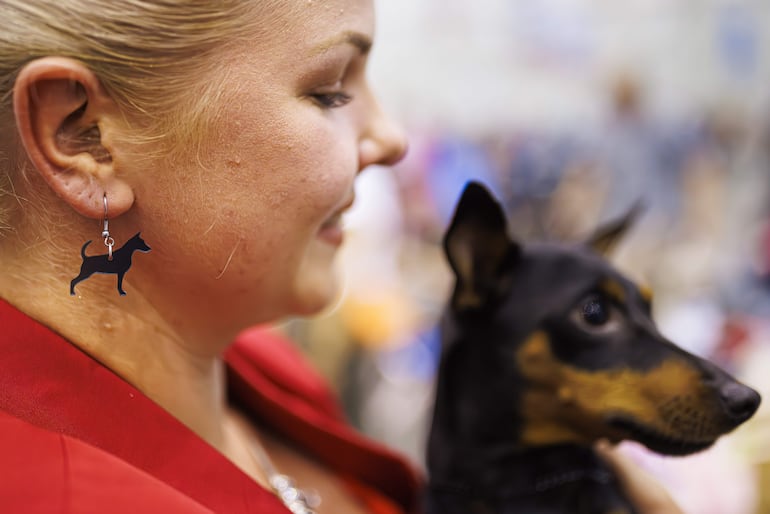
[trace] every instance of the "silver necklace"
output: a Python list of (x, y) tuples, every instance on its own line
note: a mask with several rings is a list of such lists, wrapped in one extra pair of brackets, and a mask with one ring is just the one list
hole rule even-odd
[(316, 514), (315, 508), (319, 506), (321, 502), (321, 497), (317, 492), (312, 490), (308, 491), (296, 487), (295, 482), (292, 478), (284, 474), (279, 473), (261, 444), (247, 444), (248, 448), (252, 456), (267, 476), (268, 483), (274, 493), (292, 514)]

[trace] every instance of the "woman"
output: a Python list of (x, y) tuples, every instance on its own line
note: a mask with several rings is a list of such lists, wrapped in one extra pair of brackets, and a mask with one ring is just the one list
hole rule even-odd
[[(380, 111), (364, 76), (375, 23), (371, 0), (175, 1), (0, 0), (5, 25), (0, 37), (0, 177), (0, 222), (5, 236), (0, 241), (0, 344), (4, 357), (0, 365), (0, 424), (3, 458), (0, 502), (11, 512), (286, 512), (283, 502), (295, 512), (418, 512), (419, 478), (404, 460), (348, 429), (327, 388), (279, 336), (254, 329), (231, 341), (245, 328), (285, 316), (311, 314), (326, 306), (336, 293), (331, 263), (343, 237), (339, 219), (353, 201), (354, 178), (370, 164), (394, 164), (407, 146), (401, 131)], [(304, 496), (282, 479), (285, 473), (306, 489)]]

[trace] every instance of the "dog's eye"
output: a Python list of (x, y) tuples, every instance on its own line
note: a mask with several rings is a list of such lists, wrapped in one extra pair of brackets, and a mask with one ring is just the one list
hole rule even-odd
[(584, 321), (590, 325), (595, 326), (600, 326), (605, 324), (609, 320), (610, 314), (610, 307), (607, 302), (602, 297), (594, 296), (585, 301), (582, 306), (582, 316)]
[(594, 293), (585, 297), (574, 306), (570, 314), (570, 318), (579, 328), (592, 334), (608, 334), (613, 333), (621, 327), (624, 320), (622, 312), (610, 299), (601, 294)]

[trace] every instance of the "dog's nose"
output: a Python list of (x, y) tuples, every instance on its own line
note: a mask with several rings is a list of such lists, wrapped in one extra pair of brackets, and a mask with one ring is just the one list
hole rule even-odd
[(722, 403), (731, 419), (737, 425), (742, 423), (749, 419), (756, 411), (760, 405), (761, 399), (760, 395), (753, 389), (737, 382), (730, 381), (720, 388), (720, 398)]

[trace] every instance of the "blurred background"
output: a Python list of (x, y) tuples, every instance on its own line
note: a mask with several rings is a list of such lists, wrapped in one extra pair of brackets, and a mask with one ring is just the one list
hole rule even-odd
[(451, 276), (439, 244), (462, 187), (471, 178), (484, 181), (501, 199), (518, 239), (579, 241), (601, 223), (621, 215), (639, 200), (647, 210), (613, 258), (618, 268), (654, 289), (654, 313), (663, 333), (687, 349), (715, 361), (763, 393), (766, 401), (755, 418), (706, 452), (687, 458), (659, 458), (630, 443), (623, 448), (662, 480), (689, 514), (770, 514), (770, 1), (756, 0), (378, 0), (378, 37), (371, 59), (371, 79), (387, 110), (406, 127), (411, 143), (409, 156), (393, 170), (373, 168), (361, 177), (356, 205), (347, 220), (348, 235), (339, 266), (346, 285), (336, 306), (313, 320), (291, 320), (285, 327), (340, 392), (351, 420), (363, 431), (406, 453), (421, 467), (440, 343), (435, 324), (451, 288)]

